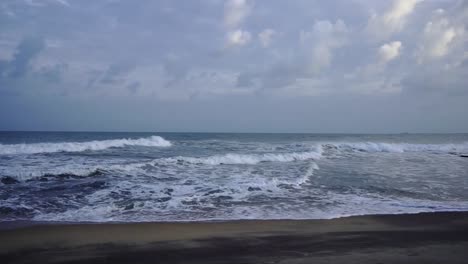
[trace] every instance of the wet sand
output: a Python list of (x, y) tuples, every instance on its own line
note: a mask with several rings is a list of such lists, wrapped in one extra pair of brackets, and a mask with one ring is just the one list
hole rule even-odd
[(211, 222), (111, 224), (44, 224), (27, 226), (23, 224), (9, 225), (5, 223), (0, 231), (0, 263), (7, 263), (251, 263), (445, 263), (468, 263), (468, 212), (453, 212), (451, 213), (427, 213), (407, 215), (388, 215), (351, 217), (328, 220), (254, 220)]

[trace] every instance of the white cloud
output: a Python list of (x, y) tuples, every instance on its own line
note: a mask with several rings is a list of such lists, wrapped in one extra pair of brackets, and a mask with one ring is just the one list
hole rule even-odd
[(46, 5), (52, 3), (59, 4), (65, 6), (70, 6), (69, 2), (66, 0), (24, 0), (24, 2), (28, 5), (38, 7)]
[(309, 58), (310, 62), (308, 71), (313, 74), (318, 73), (321, 69), (330, 66), (333, 55), (333, 50), (342, 46), (345, 44), (345, 36), (348, 31), (346, 24), (341, 20), (337, 20), (334, 24), (327, 20), (323, 21), (317, 21), (314, 25), (312, 32), (306, 32), (302, 31), (300, 34), (300, 40), (303, 47), (309, 50), (310, 57)]
[(248, 31), (244, 31), (239, 29), (240, 30), (231, 31), (227, 33), (227, 39), (226, 37), (227, 45), (230, 46), (242, 46), (248, 43), (251, 39), (251, 35)]
[(367, 30), (373, 35), (378, 38), (386, 38), (394, 33), (400, 32), (406, 24), (407, 18), (413, 11), (417, 4), (423, 0), (394, 0), (391, 8), (381, 15), (374, 14), (369, 21)]
[(27, 5), (32, 6), (42, 6), (43, 4), (37, 1), (31, 0), (26, 0), (24, 1)]
[(249, 14), (251, 10), (251, 8), (247, 0), (229, 0), (225, 2), (224, 11), (224, 25), (229, 29), (235, 28), (242, 24), (244, 20)]
[(379, 48), (378, 53), (380, 60), (381, 63), (386, 63), (396, 58), (400, 55), (400, 51), (402, 47), (402, 43), (399, 41), (394, 41), (383, 45)]
[(66, 6), (70, 6), (69, 2), (66, 0), (55, 0), (56, 2), (62, 5)]
[(276, 33), (275, 30), (271, 29), (266, 29), (264, 30), (258, 34), (259, 39), (263, 47), (268, 47), (271, 43), (273, 37)]
[[(284, 12), (284, 4), (262, 2), (250, 0), (211, 0), (188, 4), (187, 8), (177, 8), (177, 4), (142, 4), (149, 11), (141, 13), (141, 7), (122, 3), (111, 8), (105, 4), (86, 5), (66, 0), (24, 0), (17, 7), (9, 1), (0, 4), (0, 12), (15, 11), (19, 19), (5, 18), (8, 23), (0, 35), (0, 60), (8, 62), (14, 58), (17, 40), (32, 34), (47, 35), (46, 46), (37, 59), (51, 60), (58, 64), (63, 61), (71, 62), (66, 71), (60, 72), (62, 83), (53, 87), (75, 87), (77, 93), (128, 92), (128, 84), (138, 83), (139, 87), (132, 95), (156, 95), (162, 97), (183, 94), (223, 94), (225, 89), (257, 89), (266, 95), (280, 90), (295, 96), (325, 94), (339, 94), (345, 91), (351, 93), (395, 93), (401, 91), (400, 80), (419, 72), (465, 72), (468, 60), (466, 47), (467, 5), (462, 3), (429, 1), (419, 5), (417, 0), (372, 2), (360, 0), (361, 5), (345, 14), (339, 10), (351, 5), (340, 3), (330, 5), (312, 1), (306, 5), (317, 9), (313, 17), (346, 17), (346, 21), (336, 20), (315, 21), (302, 3), (288, 3), (288, 10), (295, 14), (285, 21), (277, 21)], [(91, 90), (87, 88), (92, 76), (88, 71), (96, 73), (96, 83), (109, 66), (127, 60), (134, 62), (137, 69), (121, 76), (122, 82), (115, 84), (95, 84)], [(227, 78), (194, 75), (193, 71), (199, 67), (211, 68), (215, 71), (229, 71), (231, 77)], [(377, 39), (361, 30), (370, 22), (376, 31), (382, 31), (383, 36), (395, 35), (384, 39)], [(383, 5), (387, 6), (369, 21), (362, 16), (364, 11)], [(56, 13), (64, 23), (51, 28), (48, 12)], [(183, 12), (177, 17), (155, 16), (156, 12), (164, 12), (168, 9)], [(419, 82), (406, 83), (404, 90), (426, 85), (423, 77)], [(40, 13), (35, 26), (20, 23), (32, 19), (28, 14)], [(112, 26), (118, 19), (120, 35), (109, 34)], [(301, 33), (299, 42), (298, 26), (308, 23)], [(130, 16), (124, 20), (119, 18), (123, 10)], [(41, 4), (55, 6), (49, 9), (35, 7)], [(154, 28), (154, 24), (167, 24), (171, 27)], [(70, 10), (59, 7), (68, 3), (73, 5)], [(19, 7), (35, 11), (21, 13)], [(121, 50), (137, 50), (130, 55)], [(82, 13), (68, 11), (83, 8)], [(129, 17), (137, 12), (141, 17)], [(238, 76), (233, 85), (232, 76)], [(416, 58), (421, 58), (422, 63), (418, 64)], [(448, 77), (439, 83), (449, 82)], [(43, 74), (38, 66), (36, 72)], [(461, 74), (446, 75), (457, 77)], [(84, 26), (91, 31), (83, 31)], [(16, 40), (8, 45), (10, 39)], [(185, 20), (195, 22), (187, 24)], [(174, 58), (166, 54), (174, 54)]]
[(441, 18), (434, 21), (429, 21), (426, 25), (424, 29), (423, 35), (420, 48), (418, 52), (418, 60), (420, 63), (426, 60), (434, 59), (443, 57), (450, 52), (450, 48), (455, 41), (457, 37), (458, 37), (464, 34), (464, 30), (462, 26), (452, 25), (447, 18)]
[(224, 24), (227, 29), (226, 38), (226, 47), (238, 46), (242, 46), (250, 42), (251, 38), (252, 38), (251, 33), (247, 31), (240, 28), (244, 21), (246, 17), (250, 14), (251, 8), (247, 0), (229, 0), (225, 2), (224, 9)]

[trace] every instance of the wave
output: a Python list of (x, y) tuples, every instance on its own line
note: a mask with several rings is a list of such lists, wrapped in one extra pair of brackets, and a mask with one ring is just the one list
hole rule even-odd
[(357, 142), (353, 143), (345, 142), (343, 143), (327, 143), (323, 144), (325, 147), (334, 148), (341, 150), (346, 150), (366, 152), (387, 152), (392, 153), (415, 152), (422, 152), (445, 153), (459, 153), (468, 152), (468, 142), (464, 142), (459, 144), (421, 144), (399, 143), (368, 142)]
[(159, 136), (151, 136), (151, 137), (135, 139), (119, 139), (82, 142), (71, 142), (49, 143), (14, 144), (0, 144), (0, 155), (27, 154), (47, 153), (62, 152), (80, 152), (89, 150), (93, 151), (129, 146), (165, 147), (172, 146), (171, 142)]
[[(217, 155), (205, 157), (195, 157), (181, 156), (155, 159), (137, 162), (129, 162), (94, 164), (90, 164), (86, 165), (79, 162), (76, 162), (56, 167), (47, 168), (34, 167), (30, 168), (16, 167), (8, 167), (4, 168), (0, 167), (0, 176), (10, 177), (16, 180), (23, 181), (36, 179), (53, 178), (61, 179), (90, 177), (110, 172), (127, 175), (152, 175), (151, 167), (161, 165), (170, 166), (167, 168), (178, 169), (187, 164), (216, 166), (217, 165), (253, 165), (265, 162), (281, 162), (304, 161), (308, 160), (315, 161), (321, 158), (322, 152), (320, 147), (316, 151), (304, 152), (280, 153), (248, 154), (233, 154)], [(315, 163), (311, 163), (311, 167), (307, 171), (303, 177), (307, 178), (313, 174), (313, 171), (319, 169)]]
[(315, 160), (320, 159), (322, 154), (321, 151), (313, 151), (309, 152), (278, 153), (252, 154), (233, 154), (217, 155), (206, 157), (185, 157), (181, 156), (177, 157), (163, 159), (159, 160), (155, 160), (156, 163), (165, 162), (183, 162), (193, 164), (218, 165), (229, 164), (234, 165), (239, 164), (253, 165), (264, 162), (290, 162), (294, 161)]
[(54, 173), (50, 172), (37, 175), (29, 175), (29, 177), (24, 177), (24, 175), (6, 176), (0, 177), (0, 182), (6, 185), (19, 183), (21, 179), (21, 181), (33, 181), (31, 180), (47, 181), (55, 179), (56, 180), (78, 179), (83, 178), (101, 176), (105, 174), (106, 170), (98, 169), (93, 170), (89, 169), (87, 171), (81, 170), (74, 172), (68, 172)]

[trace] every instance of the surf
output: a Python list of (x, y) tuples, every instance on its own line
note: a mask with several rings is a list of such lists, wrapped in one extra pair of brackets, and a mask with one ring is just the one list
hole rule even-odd
[(150, 137), (134, 139), (126, 138), (122, 139), (100, 140), (96, 140), (84, 142), (66, 142), (52, 143), (8, 144), (0, 144), (0, 155), (30, 154), (64, 152), (72, 152), (95, 151), (103, 150), (111, 148), (120, 148), (128, 146), (162, 147), (168, 147), (173, 146), (171, 142), (159, 136), (152, 136)]

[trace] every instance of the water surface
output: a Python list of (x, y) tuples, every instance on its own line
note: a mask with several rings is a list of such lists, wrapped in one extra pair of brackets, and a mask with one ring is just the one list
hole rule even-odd
[(158, 221), (226, 219), (329, 218), (351, 215), (440, 211), (468, 211), (468, 158), (461, 158), (459, 154), (468, 153), (468, 134), (408, 134), (386, 135), (324, 134), (227, 134), (205, 133), (124, 133), (0, 132), (0, 221), (15, 220), (54, 221)]

